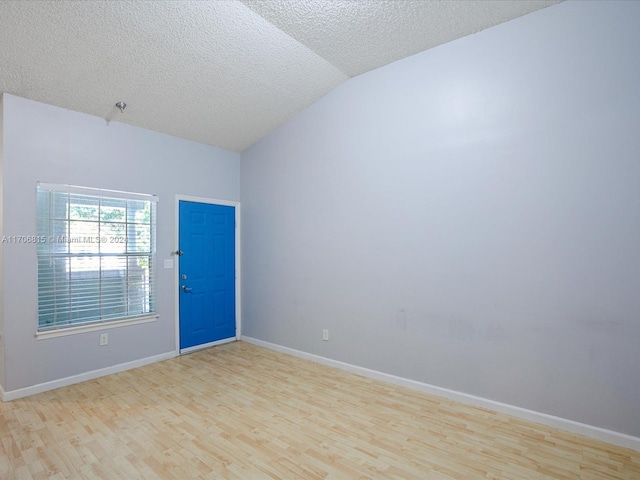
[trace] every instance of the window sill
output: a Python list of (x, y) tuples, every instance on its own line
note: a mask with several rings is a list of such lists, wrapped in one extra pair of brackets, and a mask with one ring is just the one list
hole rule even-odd
[(61, 328), (47, 331), (36, 332), (35, 336), (37, 340), (41, 340), (83, 333), (120, 327), (125, 326), (141, 324), (156, 321), (159, 316), (156, 313), (151, 315), (127, 318), (111, 321)]

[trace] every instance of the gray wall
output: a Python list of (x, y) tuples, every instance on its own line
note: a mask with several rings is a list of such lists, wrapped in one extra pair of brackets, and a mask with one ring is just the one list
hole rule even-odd
[[(640, 2), (566, 2), (403, 60), (348, 81), (242, 154), (241, 185), (243, 208), (243, 335), (423, 382), (640, 437), (640, 113)], [(330, 342), (321, 341), (321, 328), (330, 330)]]
[[(4, 350), (4, 310), (1, 305), (4, 305), (3, 290), (3, 258), (4, 244), (0, 241), (0, 389), (4, 387), (5, 383)], [(2, 170), (3, 162), (3, 126), (4, 110), (3, 106), (4, 102), (2, 93), (0, 93), (0, 239), (3, 235), (3, 223), (2, 219), (3, 213), (3, 174)]]
[(181, 194), (239, 201), (239, 154), (222, 150), (115, 122), (70, 111), (8, 95), (4, 95), (4, 211), (3, 226), (5, 235), (36, 235), (36, 183), (40, 181), (157, 194), (160, 198), (157, 211), (158, 287), (158, 320), (152, 323), (109, 329), (109, 346), (99, 347), (99, 331), (42, 340), (35, 340), (37, 320), (37, 269), (35, 245), (4, 244), (4, 288), (5, 392), (152, 356), (175, 351), (174, 294), (174, 270), (163, 269), (163, 261), (175, 247), (175, 194)]

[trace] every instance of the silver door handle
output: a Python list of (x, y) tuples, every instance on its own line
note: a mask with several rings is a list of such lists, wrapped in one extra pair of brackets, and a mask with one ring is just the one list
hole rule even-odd
[(190, 293), (192, 290), (193, 289), (184, 285), (181, 288), (183, 292), (188, 293)]

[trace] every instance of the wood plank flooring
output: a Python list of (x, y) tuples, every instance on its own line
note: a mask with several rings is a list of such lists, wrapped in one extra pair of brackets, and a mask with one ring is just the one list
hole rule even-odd
[(0, 479), (61, 479), (65, 478), (134, 479), (189, 479), (193, 478), (232, 479), (274, 478), (291, 479), (527, 479), (640, 479), (640, 453), (524, 421), (357, 376), (238, 341), (174, 359), (0, 405)]

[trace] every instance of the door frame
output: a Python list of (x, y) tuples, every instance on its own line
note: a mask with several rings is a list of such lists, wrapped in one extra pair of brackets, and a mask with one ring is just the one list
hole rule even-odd
[[(172, 253), (179, 249), (179, 230), (180, 226), (179, 201), (186, 201), (200, 203), (234, 207), (235, 215), (235, 315), (236, 329), (235, 340), (239, 340), (241, 335), (241, 253), (240, 249), (241, 243), (241, 231), (240, 202), (177, 194), (175, 195), (175, 236), (174, 241), (175, 247)], [(175, 350), (177, 355), (184, 353), (189, 353), (200, 348), (206, 348), (215, 344), (228, 342), (224, 340), (191, 348), (181, 352), (180, 347), (179, 287), (180, 257), (177, 255), (173, 255), (175, 259), (174, 266), (174, 281), (175, 285), (174, 292), (175, 314)]]

